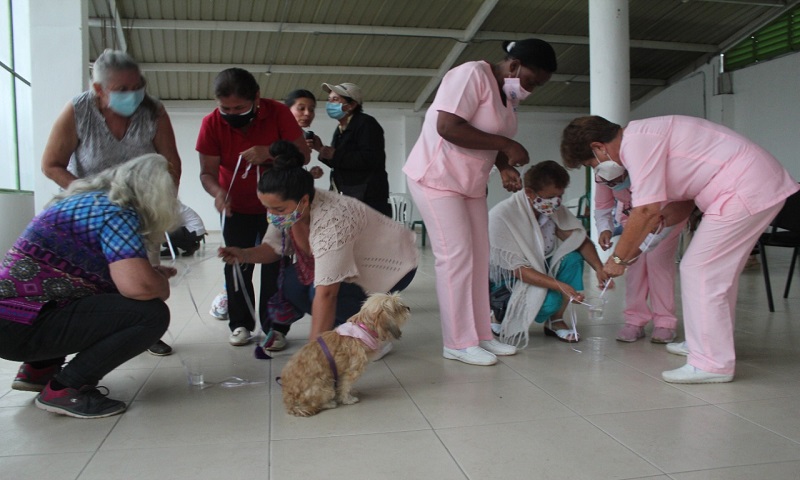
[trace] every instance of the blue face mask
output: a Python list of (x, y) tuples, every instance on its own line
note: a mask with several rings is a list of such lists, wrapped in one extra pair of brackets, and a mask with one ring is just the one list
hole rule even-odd
[(114, 91), (109, 92), (109, 108), (116, 113), (125, 117), (129, 117), (134, 114), (134, 113), (142, 102), (145, 95), (145, 89), (142, 88), (137, 90), (120, 92)]
[(343, 111), (343, 104), (337, 103), (327, 102), (326, 107), (326, 111), (329, 117), (333, 119), (339, 120), (346, 116), (347, 113)]
[(629, 188), (631, 184), (630, 177), (626, 177), (625, 180), (611, 187), (614, 191), (620, 191)]

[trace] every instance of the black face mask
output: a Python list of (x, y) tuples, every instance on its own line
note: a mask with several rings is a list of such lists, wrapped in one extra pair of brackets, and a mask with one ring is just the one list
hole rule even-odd
[(228, 114), (220, 112), (220, 114), (225, 121), (233, 128), (241, 128), (247, 125), (254, 119), (256, 115), (256, 110), (254, 105), (248, 112), (241, 114)]

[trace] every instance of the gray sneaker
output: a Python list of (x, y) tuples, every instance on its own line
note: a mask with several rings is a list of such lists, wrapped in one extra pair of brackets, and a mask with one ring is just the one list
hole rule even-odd
[(57, 391), (51, 390), (49, 383), (36, 398), (35, 403), (37, 407), (50, 412), (78, 418), (102, 418), (120, 414), (126, 410), (126, 404), (120, 401), (107, 398), (107, 388), (104, 394), (97, 387), (85, 386), (79, 389), (67, 388)]

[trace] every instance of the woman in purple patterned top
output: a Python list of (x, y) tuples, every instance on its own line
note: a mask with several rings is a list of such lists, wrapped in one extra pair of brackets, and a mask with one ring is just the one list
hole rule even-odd
[[(168, 279), (176, 274), (173, 268), (150, 265), (147, 252), (177, 221), (178, 205), (166, 158), (157, 154), (147, 154), (89, 178), (74, 181), (34, 218), (6, 255), (0, 267), (0, 357), (24, 362), (11, 388), (39, 392), (35, 404), (44, 410), (80, 418), (99, 418), (121, 413), (127, 407), (123, 402), (109, 399), (96, 388), (99, 381), (114, 368), (147, 349), (167, 330), (170, 314), (165, 302), (171, 292)], [(65, 356), (75, 353), (75, 357), (64, 366)]]

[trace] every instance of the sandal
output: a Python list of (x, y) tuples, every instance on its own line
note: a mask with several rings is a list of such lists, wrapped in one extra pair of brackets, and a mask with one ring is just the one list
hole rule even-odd
[[(580, 341), (580, 335), (575, 332), (571, 329), (566, 328), (564, 329), (553, 329), (552, 325), (554, 320), (548, 320), (546, 325), (544, 327), (544, 332), (545, 336), (554, 336), (560, 341), (568, 343), (576, 343)], [(557, 318), (556, 322), (563, 322), (563, 320)], [(574, 335), (575, 339), (569, 338)]]
[(657, 327), (653, 329), (651, 337), (651, 343), (660, 344), (665, 344), (672, 343), (676, 338), (676, 330), (662, 327)]
[(617, 333), (616, 340), (623, 342), (634, 342), (644, 337), (645, 337), (644, 327), (626, 323)]

